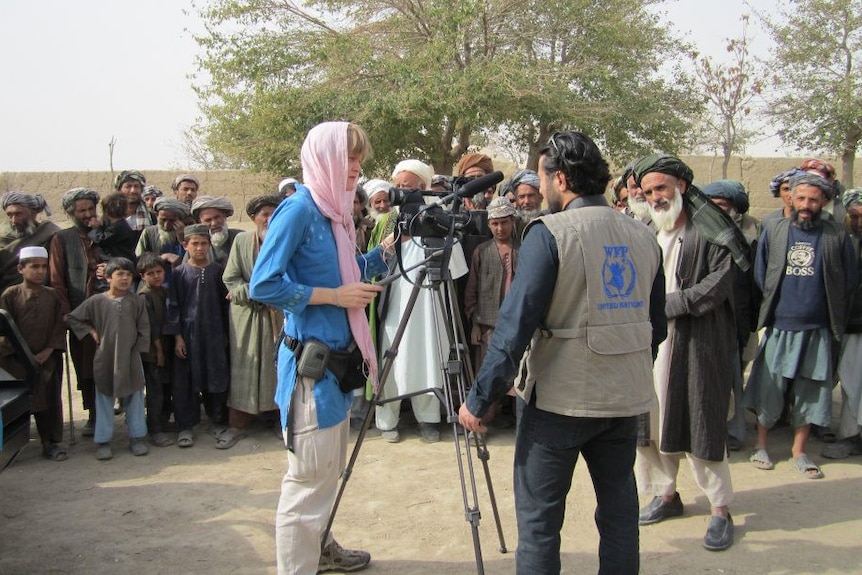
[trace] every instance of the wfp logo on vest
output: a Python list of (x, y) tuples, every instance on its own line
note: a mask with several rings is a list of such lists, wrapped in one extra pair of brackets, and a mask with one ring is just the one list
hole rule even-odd
[(636, 283), (636, 270), (634, 264), (628, 255), (629, 246), (604, 246), (605, 256), (602, 268), (602, 275), (605, 295), (609, 298), (626, 298), (630, 296)]

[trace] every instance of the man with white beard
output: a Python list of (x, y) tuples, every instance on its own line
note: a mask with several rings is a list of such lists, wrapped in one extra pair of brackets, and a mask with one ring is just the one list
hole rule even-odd
[(37, 222), (37, 215), (44, 211), (49, 217), (52, 213), (41, 193), (33, 195), (17, 191), (10, 191), (0, 196), (0, 203), (8, 219), (0, 225), (0, 293), (10, 286), (22, 283), (22, 277), (18, 270), (18, 254), (23, 247), (43, 247), (47, 248), (52, 237), (60, 228), (50, 221)]
[(675, 156), (653, 154), (638, 161), (633, 167), (632, 176), (635, 184), (648, 200), (652, 219), (663, 254), (666, 277), (666, 313), (668, 321), (668, 338), (660, 345), (654, 367), (654, 382), (659, 408), (650, 413), (650, 425), (639, 431), (649, 437), (640, 437), (635, 469), (639, 492), (655, 497), (640, 513), (639, 525), (648, 525), (683, 514), (683, 505), (676, 487), (680, 460), (685, 454), (698, 484), (710, 501), (711, 517), (703, 543), (706, 549), (716, 551), (727, 549), (733, 544), (733, 524), (728, 507), (734, 495), (725, 449), (726, 429), (725, 424), (733, 379), (738, 360), (732, 297), (733, 285), (732, 263), (749, 270), (748, 246), (733, 222), (692, 184), (693, 174), (690, 168)]
[(166, 273), (166, 284), (169, 277), (170, 269), (177, 267), (181, 262), (185, 253), (182, 243), (183, 239), (182, 234), (186, 221), (190, 216), (189, 206), (184, 201), (164, 196), (157, 199), (154, 205), (157, 223), (144, 229), (136, 247), (136, 255), (140, 256), (145, 252), (153, 252), (170, 265)]
[(225, 266), (234, 239), (242, 230), (228, 228), (226, 220), (234, 214), (233, 206), (227, 198), (203, 195), (196, 198), (193, 202), (191, 208), (191, 213), (196, 222), (207, 225), (210, 231), (211, 247), (210, 260)]
[(628, 203), (626, 213), (633, 216), (649, 226), (653, 228), (651, 217), (649, 204), (641, 188), (637, 183), (633, 171), (635, 162), (626, 166), (621, 178), (624, 181), (628, 196)]
[(377, 222), (393, 211), (391, 206), (388, 192), (391, 185), (388, 181), (380, 179), (371, 179), (363, 185), (368, 197), (367, 209), (370, 216)]

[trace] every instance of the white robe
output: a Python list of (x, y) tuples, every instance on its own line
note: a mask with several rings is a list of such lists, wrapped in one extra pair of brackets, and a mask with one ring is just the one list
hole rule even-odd
[[(447, 335), (446, 326), (449, 321), (446, 311), (436, 304), (437, 293), (429, 289), (423, 289), (419, 294), (404, 333), (391, 371), (384, 384), (381, 398), (385, 399), (427, 389), (442, 388), (444, 378), (441, 369), (441, 358), (448, 359), (450, 341)], [(388, 296), (389, 300), (386, 316), (382, 323), (382, 351), (390, 348), (400, 320), (404, 316), (413, 285), (401, 277), (391, 285)], [(414, 412), (418, 421), (439, 422), (439, 406), (434, 396), (422, 396), (420, 409), (415, 397), (413, 402)], [(402, 243), (402, 257), (405, 270), (426, 258), (423, 248), (417, 244), (418, 237)], [(398, 422), (397, 414), (400, 402), (395, 401), (377, 409), (378, 425), (381, 429), (392, 429)], [(452, 279), (457, 279), (469, 272), (461, 246), (457, 243), (452, 249), (449, 267)], [(406, 273), (410, 280), (415, 281), (418, 270)], [(431, 411), (436, 409), (436, 418)], [(441, 284), (440, 294), (444, 291)]]

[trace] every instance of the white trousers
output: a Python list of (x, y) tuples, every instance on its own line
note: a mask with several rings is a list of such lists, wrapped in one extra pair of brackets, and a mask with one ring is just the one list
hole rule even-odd
[(839, 437), (843, 439), (857, 435), (862, 427), (862, 334), (845, 334), (839, 366), (839, 373), (841, 381), (842, 401), (839, 423)]
[[(432, 393), (412, 396), (409, 400), (416, 420), (420, 423), (439, 423), (441, 420), (440, 409), (441, 407), (439, 399)], [(392, 430), (397, 427), (400, 417), (400, 413), (401, 399), (380, 405), (375, 408), (376, 427), (382, 431)]]
[[(276, 535), (277, 569), (279, 575), (315, 575), (318, 569), (321, 547), (321, 540), (337, 493), (338, 479), (346, 463), (346, 458), (349, 428), (348, 418), (332, 428), (318, 429), (316, 406), (313, 393), (314, 382), (306, 378), (300, 378), (292, 396), (288, 423), (292, 445), (287, 456), (287, 471), (284, 476), (276, 516)], [(330, 532), (327, 544), (333, 539)]]
[(707, 497), (712, 507), (728, 506), (733, 500), (733, 490), (727, 457), (720, 462), (709, 461), (697, 458), (688, 453), (661, 453), (655, 442), (651, 441), (648, 447), (638, 446), (635, 467), (635, 472), (638, 490), (641, 495), (672, 496), (677, 490), (677, 479), (680, 461), (684, 454), (688, 461), (696, 482)]

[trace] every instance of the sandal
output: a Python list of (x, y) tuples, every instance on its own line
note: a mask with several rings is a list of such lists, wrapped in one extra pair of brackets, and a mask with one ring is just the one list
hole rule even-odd
[(808, 479), (819, 479), (824, 477), (824, 475), (820, 469), (807, 454), (802, 453), (796, 458), (791, 457), (790, 462), (799, 474)]
[(229, 428), (219, 435), (216, 439), (215, 447), (218, 449), (228, 449), (234, 446), (238, 441), (246, 436), (244, 432), (235, 428)]
[(65, 461), (68, 457), (68, 453), (65, 447), (55, 443), (43, 447), (42, 454), (44, 458), (56, 461)]
[(177, 440), (177, 445), (182, 448), (186, 448), (190, 447), (194, 445), (194, 438), (192, 430), (183, 430), (178, 433)]
[(774, 464), (765, 448), (756, 448), (749, 457), (749, 461), (757, 468), (763, 470), (770, 470), (774, 469)]
[(150, 439), (155, 446), (162, 447), (172, 446), (175, 442), (173, 438), (166, 434), (162, 432), (157, 432), (152, 435)]

